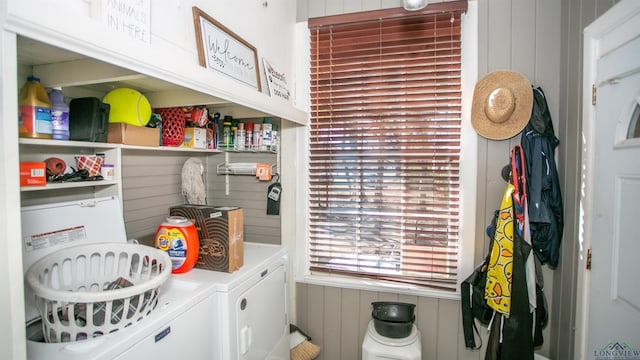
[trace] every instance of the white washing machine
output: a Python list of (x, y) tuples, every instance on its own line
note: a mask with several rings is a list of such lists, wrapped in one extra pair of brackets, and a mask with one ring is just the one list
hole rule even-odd
[(362, 360), (421, 360), (421, 335), (419, 330), (414, 324), (409, 335), (403, 338), (391, 338), (380, 335), (375, 329), (373, 318), (369, 323), (365, 335), (362, 346)]
[[(27, 355), (30, 360), (117, 359), (175, 358), (194, 359), (289, 359), (288, 316), (286, 276), (287, 263), (286, 248), (274, 245), (244, 243), (244, 267), (232, 273), (226, 273), (195, 269), (183, 274), (173, 274), (161, 288), (157, 307), (152, 313), (132, 326), (113, 333), (88, 340), (65, 343), (48, 343), (27, 339)], [(23, 261), (24, 271), (37, 260), (54, 251), (78, 244), (127, 241), (119, 200), (114, 197), (101, 198), (22, 208)], [(39, 316), (32, 299), (33, 294), (25, 283), (25, 319), (28, 324)]]

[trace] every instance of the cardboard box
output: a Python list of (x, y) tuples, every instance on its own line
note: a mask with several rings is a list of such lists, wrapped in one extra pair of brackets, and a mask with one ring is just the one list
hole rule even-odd
[(226, 272), (232, 272), (241, 268), (244, 260), (243, 243), (243, 209), (236, 207), (218, 207), (202, 205), (186, 205), (170, 207), (170, 216), (183, 216), (193, 221), (196, 227), (200, 242), (198, 259), (195, 265), (196, 268)]
[(41, 186), (46, 185), (46, 164), (43, 162), (20, 162), (20, 186)]
[(132, 145), (156, 147), (160, 145), (160, 136), (158, 128), (150, 128), (132, 125), (125, 123), (109, 123), (109, 129), (107, 139), (107, 143), (118, 143)]
[(207, 133), (206, 129), (202, 128), (185, 128), (184, 141), (181, 147), (198, 149), (207, 149)]

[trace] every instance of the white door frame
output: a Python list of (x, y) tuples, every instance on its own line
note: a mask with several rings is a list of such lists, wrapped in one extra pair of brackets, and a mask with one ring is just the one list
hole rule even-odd
[(595, 107), (592, 103), (592, 86), (597, 80), (597, 64), (599, 59), (639, 35), (637, 25), (640, 18), (640, 3), (636, 0), (623, 0), (614, 6), (584, 29), (584, 65), (582, 95), (582, 115), (583, 119), (582, 128), (582, 173), (580, 210), (578, 264), (577, 278), (575, 353), (575, 359), (585, 359), (588, 353), (589, 321), (589, 297), (591, 280), (590, 273), (586, 268), (587, 264), (587, 252), (591, 247), (592, 242), (590, 225), (593, 214), (592, 207), (592, 200), (595, 189), (591, 188), (595, 166), (593, 148), (595, 133)]

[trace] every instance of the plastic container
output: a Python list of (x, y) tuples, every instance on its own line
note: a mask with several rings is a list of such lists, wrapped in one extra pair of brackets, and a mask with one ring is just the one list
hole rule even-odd
[(223, 121), (222, 142), (222, 148), (228, 148), (232, 143), (231, 122), (225, 121), (224, 123)]
[(394, 302), (372, 302), (372, 318), (380, 320), (394, 322), (409, 322), (413, 320), (415, 315), (415, 305), (410, 303)]
[(276, 152), (278, 151), (279, 139), (279, 137), (278, 128), (276, 124), (273, 124), (272, 134), (271, 151)]
[(121, 330), (141, 320), (148, 315), (156, 308), (160, 286), (170, 277), (171, 261), (166, 254), (152, 247), (135, 244), (104, 243), (74, 246), (52, 253), (40, 259), (27, 270), (25, 277), (27, 284), (34, 290), (36, 304), (42, 319), (45, 342), (69, 342), (88, 339)]
[(102, 164), (101, 167), (101, 174), (104, 180), (111, 180), (114, 178), (115, 174), (115, 168), (113, 164)]
[(158, 228), (155, 237), (155, 247), (163, 251), (167, 252), (172, 262), (172, 273), (176, 274), (188, 272), (193, 268), (198, 258), (199, 252), (199, 240), (196, 228), (193, 222), (182, 216), (169, 216)]
[(404, 338), (410, 335), (414, 324), (415, 318), (413, 318), (409, 321), (405, 322), (397, 322), (385, 321), (374, 318), (373, 319), (376, 332), (382, 336), (389, 338), (395, 339)]
[(272, 123), (271, 118), (266, 117), (263, 119), (262, 128), (262, 139), (261, 146), (260, 150), (267, 151), (271, 150), (272, 140)]
[(245, 132), (246, 130), (245, 137), (245, 149), (248, 150), (252, 150), (253, 146), (253, 137), (254, 123), (252, 122), (249, 122), (245, 123)]
[(21, 89), (18, 97), (19, 113), (19, 136), (33, 138), (52, 139), (51, 105), (48, 94), (44, 88), (40, 83), (40, 79), (31, 75)]
[(162, 117), (162, 146), (168, 146), (177, 147), (183, 144), (185, 136), (185, 125), (186, 123), (184, 111), (179, 107), (172, 107), (168, 108), (160, 108), (155, 110)]
[(252, 148), (250, 149), (258, 151), (261, 149), (262, 140), (262, 137), (261, 124), (257, 123), (254, 124), (253, 137), (253, 141)]
[(69, 127), (69, 113), (70, 109), (68, 105), (65, 103), (64, 96), (60, 87), (56, 87), (51, 90), (49, 97), (51, 104), (52, 138), (56, 140), (69, 140), (70, 136)]
[(235, 138), (234, 143), (234, 150), (238, 150), (241, 151), (245, 150), (246, 138), (246, 133), (244, 127), (244, 123), (238, 123), (238, 127), (234, 134)]

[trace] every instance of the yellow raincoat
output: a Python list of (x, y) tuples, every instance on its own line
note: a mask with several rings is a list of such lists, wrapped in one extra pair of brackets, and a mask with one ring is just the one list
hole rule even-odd
[(499, 214), (496, 223), (496, 228), (487, 273), (487, 279), (485, 291), (485, 298), (489, 306), (496, 311), (503, 314), (508, 317), (511, 309), (511, 292), (513, 272), (513, 261), (514, 221), (515, 221), (512, 196), (515, 189), (513, 185), (509, 183), (506, 188), (501, 202)]

